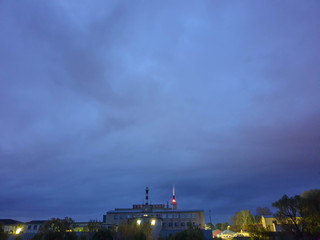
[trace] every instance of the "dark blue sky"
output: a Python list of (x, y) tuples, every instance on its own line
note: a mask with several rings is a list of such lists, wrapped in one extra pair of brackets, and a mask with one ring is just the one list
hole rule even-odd
[(320, 176), (320, 29), (320, 2), (316, 0), (201, 1), (77, 1), (13, 1), (0, 1), (0, 218), (27, 220), (69, 216), (78, 221), (86, 221), (92, 218), (101, 219), (105, 212), (116, 207), (127, 207), (144, 201), (144, 190), (147, 185), (150, 189), (150, 202), (164, 203), (171, 198), (172, 184), (176, 185), (176, 197), (181, 208), (202, 208), (207, 212), (211, 209), (213, 222), (228, 221), (237, 210), (250, 209), (254, 214), (256, 207), (269, 207), (284, 194), (295, 195), (312, 188), (319, 188)]

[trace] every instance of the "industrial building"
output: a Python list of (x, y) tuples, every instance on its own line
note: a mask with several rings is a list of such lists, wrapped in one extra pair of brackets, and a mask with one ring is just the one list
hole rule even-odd
[(188, 226), (192, 225), (201, 229), (205, 228), (204, 210), (195, 209), (178, 209), (178, 205), (175, 194), (175, 190), (173, 186), (173, 194), (170, 207), (168, 203), (166, 204), (149, 204), (149, 190), (150, 189), (146, 188), (146, 199), (145, 204), (135, 204), (130, 208), (117, 208), (113, 210), (106, 213), (103, 218), (103, 223), (110, 227), (114, 225), (118, 226), (124, 221), (135, 221), (139, 224), (144, 221), (150, 222), (154, 230), (159, 231), (180, 231), (188, 229)]

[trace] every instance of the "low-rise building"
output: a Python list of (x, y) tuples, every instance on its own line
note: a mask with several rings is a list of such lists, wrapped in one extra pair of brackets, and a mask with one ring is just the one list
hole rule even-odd
[(159, 228), (163, 231), (180, 231), (188, 229), (190, 225), (201, 229), (205, 229), (204, 211), (199, 209), (178, 209), (174, 191), (173, 190), (172, 207), (169, 207), (169, 204), (148, 204), (148, 188), (146, 188), (146, 200), (145, 204), (136, 204), (131, 207), (133, 208), (117, 208), (113, 210), (109, 211), (104, 215), (103, 222), (109, 227), (114, 225), (118, 226), (124, 221), (147, 221), (153, 223), (152, 225), (153, 229)]
[(19, 233), (24, 231), (24, 223), (16, 220), (8, 219), (0, 219), (0, 223), (3, 225), (3, 229), (5, 233), (10, 234), (19, 234)]

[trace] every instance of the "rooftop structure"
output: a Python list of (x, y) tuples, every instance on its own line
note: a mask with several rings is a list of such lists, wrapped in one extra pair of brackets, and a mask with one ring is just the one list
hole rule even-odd
[(149, 190), (150, 189), (146, 188), (146, 200), (145, 204), (135, 204), (130, 208), (117, 208), (113, 210), (107, 212), (104, 216), (103, 221), (106, 225), (111, 226), (115, 225), (119, 226), (123, 221), (135, 221), (139, 222), (143, 221), (147, 221), (161, 228), (161, 230), (177, 230), (181, 231), (187, 229), (189, 225), (195, 226), (204, 229), (205, 225), (204, 216), (204, 211), (199, 209), (178, 209), (178, 206), (175, 194), (175, 189), (173, 186), (173, 194), (171, 203), (172, 207), (169, 207), (169, 204), (149, 204)]

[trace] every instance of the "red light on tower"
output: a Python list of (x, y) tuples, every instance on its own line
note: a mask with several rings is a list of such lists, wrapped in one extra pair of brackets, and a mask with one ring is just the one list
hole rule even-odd
[(176, 210), (177, 208), (177, 202), (175, 198), (175, 189), (173, 184), (173, 193), (172, 204), (173, 210)]

